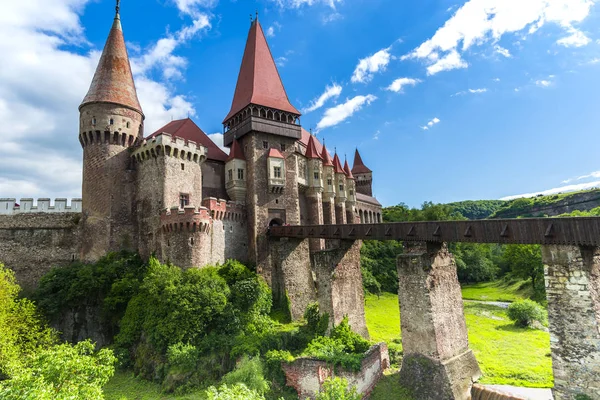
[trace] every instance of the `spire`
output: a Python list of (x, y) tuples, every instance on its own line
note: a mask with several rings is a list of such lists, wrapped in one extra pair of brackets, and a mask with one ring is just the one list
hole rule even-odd
[(356, 149), (352, 171), (353, 174), (361, 174), (370, 173), (372, 172), (369, 168), (365, 166), (359, 153), (358, 149)]
[(345, 161), (344, 168), (343, 168), (346, 175), (348, 179), (354, 179), (354, 177), (349, 167), (349, 165), (347, 159)]
[(344, 170), (341, 165), (340, 160), (337, 154), (338, 153), (335, 153), (333, 161), (334, 168), (334, 172), (336, 173), (345, 174)]
[(307, 145), (307, 149), (305, 155), (306, 158), (311, 159), (319, 159), (323, 158), (319, 154), (316, 147), (315, 143), (314, 138), (311, 134)]
[(126, 48), (121, 24), (119, 11), (120, 7), (120, 1), (117, 1), (116, 12), (115, 18), (94, 76), (90, 88), (79, 109), (85, 105), (93, 103), (111, 103), (125, 106), (143, 114), (137, 95), (132, 73)]
[(324, 167), (325, 166), (333, 166), (333, 163), (329, 154), (326, 147), (325, 142), (323, 142), (323, 146), (322, 150), (321, 157), (323, 160)]
[(260, 105), (295, 114), (300, 115), (299, 111), (290, 103), (273, 58), (260, 23), (257, 17), (252, 23), (250, 28), (230, 112), (223, 121), (224, 123), (237, 113), (250, 104)]
[(234, 139), (231, 146), (230, 153), (227, 159), (226, 158), (226, 162), (236, 159), (245, 161), (246, 159), (243, 152), (241, 147), (237, 139)]

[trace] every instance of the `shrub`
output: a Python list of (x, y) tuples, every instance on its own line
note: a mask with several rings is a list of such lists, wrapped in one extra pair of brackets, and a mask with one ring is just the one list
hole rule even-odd
[(259, 394), (263, 395), (270, 390), (270, 386), (263, 374), (263, 366), (259, 358), (253, 358), (243, 357), (235, 369), (224, 376), (221, 382), (227, 385), (233, 386), (240, 383)]
[(319, 304), (316, 302), (309, 304), (304, 314), (304, 318), (307, 323), (307, 329), (309, 333), (314, 336), (321, 336), (325, 334), (327, 330), (329, 323), (329, 315), (326, 313), (322, 315), (320, 313)]
[(110, 349), (103, 349), (96, 353), (94, 352), (95, 345), (89, 341), (85, 341), (73, 346), (69, 344), (57, 345), (37, 352), (20, 372), (11, 379), (0, 384), (0, 398), (8, 400), (36, 399), (43, 400), (63, 400), (78, 399), (99, 400), (104, 398), (102, 388), (114, 373), (114, 366), (116, 359)]
[(265, 368), (267, 376), (271, 381), (273, 381), (282, 386), (285, 385), (285, 375), (282, 368), (282, 362), (290, 363), (294, 361), (295, 358), (293, 356), (289, 351), (283, 350), (271, 350), (266, 353), (264, 357), (265, 361)]
[(179, 343), (169, 346), (167, 353), (167, 359), (170, 365), (175, 368), (184, 371), (190, 371), (195, 369), (198, 361), (199, 355), (198, 349), (194, 346), (189, 344), (184, 344), (180, 342)]
[(232, 386), (223, 385), (218, 388), (211, 386), (206, 392), (207, 400), (263, 400), (266, 398), (264, 396), (250, 389), (243, 384), (237, 384)]
[(363, 397), (357, 393), (356, 387), (348, 388), (348, 383), (346, 379), (336, 377), (334, 378), (330, 378), (325, 381), (319, 393), (316, 397), (316, 400), (359, 400)]
[(508, 317), (518, 326), (525, 327), (532, 326), (534, 322), (545, 323), (546, 319), (546, 312), (539, 304), (531, 300), (523, 300), (512, 303), (508, 308)]

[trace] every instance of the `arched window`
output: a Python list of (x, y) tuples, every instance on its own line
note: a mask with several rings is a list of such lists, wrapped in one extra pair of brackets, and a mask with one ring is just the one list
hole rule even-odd
[(92, 125), (95, 126), (97, 122), (97, 121), (95, 117), (93, 117), (92, 120)]

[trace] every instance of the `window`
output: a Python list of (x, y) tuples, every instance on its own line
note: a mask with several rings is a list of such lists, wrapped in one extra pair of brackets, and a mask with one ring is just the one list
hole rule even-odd
[(268, 149), (268, 145), (269, 146), (267, 141), (263, 141), (263, 147), (264, 149)]
[(318, 181), (319, 179), (319, 172), (314, 172), (314, 180)]
[(95, 126), (97, 122), (95, 117), (93, 118), (92, 119), (92, 125)]
[(230, 169), (228, 171), (228, 179), (229, 181), (233, 180), (233, 171), (234, 170)]
[(286, 149), (286, 145), (283, 143), (281, 143), (281, 151), (285, 151)]
[(328, 178), (327, 181), (328, 186), (332, 186), (332, 179), (330, 178)]
[(126, 125), (127, 128), (130, 128), (130, 122), (127, 122)]
[(190, 203), (189, 198), (189, 194), (180, 193), (180, 208), (184, 208), (184, 207), (189, 205)]
[(114, 119), (111, 118), (109, 121), (110, 126), (111, 125), (114, 125)]
[(185, 170), (185, 164), (183, 163), (181, 163), (181, 170)]
[(354, 195), (354, 191), (352, 190), (349, 191), (350, 196), (353, 196)]
[(342, 184), (340, 184), (339, 187), (340, 192), (343, 192), (344, 190), (344, 185)]
[(274, 167), (274, 171), (273, 169), (274, 174), (274, 178), (281, 178), (281, 167)]
[(244, 171), (243, 169), (239, 169), (237, 170), (238, 180), (244, 180)]

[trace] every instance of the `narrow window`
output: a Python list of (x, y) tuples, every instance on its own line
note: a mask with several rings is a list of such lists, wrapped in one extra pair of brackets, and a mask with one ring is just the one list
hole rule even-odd
[(95, 126), (97, 122), (96, 118), (94, 118), (96, 117), (92, 118), (92, 125)]
[(354, 195), (354, 191), (352, 190), (349, 191), (350, 196), (353, 196)]
[(263, 147), (264, 149), (268, 149), (268, 145), (269, 146), (267, 141), (263, 141)]
[(281, 167), (274, 167), (274, 178), (281, 178)]
[(244, 180), (244, 171), (243, 169), (239, 169), (237, 170), (238, 174), (238, 180)]
[(318, 181), (319, 179), (319, 172), (314, 172), (314, 180)]
[(186, 206), (190, 204), (189, 195), (189, 194), (180, 193), (180, 208), (184, 208)]
[(229, 181), (233, 180), (233, 171), (234, 170), (230, 169), (228, 171), (228, 179)]
[(114, 125), (114, 119), (111, 118), (109, 121), (110, 126), (111, 125)]
[(330, 178), (328, 178), (327, 181), (328, 186), (332, 186), (332, 179)]
[(185, 170), (185, 164), (183, 163), (181, 163), (181, 170)]
[(344, 191), (344, 185), (340, 184), (339, 187), (340, 192)]
[(126, 125), (127, 128), (130, 128), (130, 122), (127, 122)]
[(283, 143), (281, 143), (281, 151), (285, 151), (286, 149), (286, 145)]

